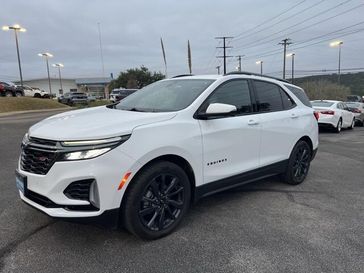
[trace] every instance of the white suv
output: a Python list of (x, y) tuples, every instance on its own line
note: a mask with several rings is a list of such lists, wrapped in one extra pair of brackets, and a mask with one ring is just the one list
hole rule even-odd
[(105, 221), (111, 219), (113, 224), (121, 223), (132, 233), (142, 238), (153, 239), (169, 234), (180, 222), (191, 204), (204, 196), (273, 175), (280, 175), (287, 184), (299, 184), (306, 178), (311, 162), (318, 148), (318, 125), (312, 108), (303, 90), (284, 81), (245, 73), (219, 76), (185, 76), (159, 81), (136, 92), (115, 105), (72, 111), (52, 116), (31, 127), (22, 142), (22, 150), (16, 174), (16, 183), (23, 201), (51, 216), (72, 219), (79, 218)]

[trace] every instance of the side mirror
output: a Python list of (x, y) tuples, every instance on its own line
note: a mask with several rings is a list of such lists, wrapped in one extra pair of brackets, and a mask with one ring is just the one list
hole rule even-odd
[(207, 112), (198, 114), (198, 118), (203, 119), (207, 119), (210, 117), (227, 116), (234, 112), (238, 111), (237, 110), (236, 106), (228, 104), (218, 103), (211, 103), (206, 110), (206, 111)]

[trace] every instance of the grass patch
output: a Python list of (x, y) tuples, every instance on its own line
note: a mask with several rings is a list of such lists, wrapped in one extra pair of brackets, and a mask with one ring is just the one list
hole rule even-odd
[(15, 111), (40, 110), (47, 109), (65, 108), (69, 108), (69, 106), (59, 103), (55, 100), (49, 99), (45, 99), (26, 97), (0, 97), (0, 113), (10, 112)]

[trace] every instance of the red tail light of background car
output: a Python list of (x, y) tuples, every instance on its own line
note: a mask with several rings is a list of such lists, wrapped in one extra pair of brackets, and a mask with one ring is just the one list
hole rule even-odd
[(333, 115), (336, 113), (334, 111), (328, 110), (326, 111), (320, 111), (321, 114), (329, 115)]

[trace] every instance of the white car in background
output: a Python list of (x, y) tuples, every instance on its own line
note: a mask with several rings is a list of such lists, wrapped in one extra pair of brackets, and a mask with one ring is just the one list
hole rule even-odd
[(41, 90), (38, 88), (32, 87), (25, 85), (22, 86), (24, 92), (24, 96), (30, 97), (43, 98), (49, 97), (49, 96), (48, 92), (44, 91), (45, 90)]
[(355, 120), (354, 113), (350, 112), (346, 104), (340, 101), (330, 100), (314, 100), (316, 101), (311, 101), (312, 105), (315, 110), (319, 112), (319, 117), (318, 122), (321, 127), (329, 127), (334, 128), (337, 133), (340, 133), (341, 129), (344, 128), (353, 129), (355, 125)]

